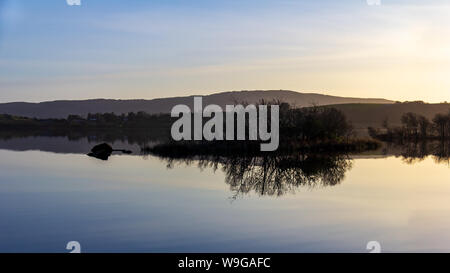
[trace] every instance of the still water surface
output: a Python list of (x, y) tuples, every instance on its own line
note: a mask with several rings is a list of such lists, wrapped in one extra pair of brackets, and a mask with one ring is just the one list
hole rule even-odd
[(226, 182), (226, 175), (220, 167), (216, 170), (208, 167), (199, 168), (195, 163), (188, 165), (174, 161), (170, 169), (167, 162), (155, 156), (113, 155), (106, 162), (73, 151), (65, 153), (19, 149), (11, 143), (1, 142), (0, 155), (0, 252), (68, 252), (65, 247), (68, 241), (80, 241), (83, 252), (366, 252), (367, 241), (380, 241), (383, 252), (410, 251), (450, 251), (450, 169), (448, 163), (437, 164), (431, 156), (413, 164), (407, 164), (398, 156), (367, 156), (353, 157), (343, 179), (335, 185), (300, 186), (280, 195), (261, 195), (256, 189), (236, 196), (235, 189)]

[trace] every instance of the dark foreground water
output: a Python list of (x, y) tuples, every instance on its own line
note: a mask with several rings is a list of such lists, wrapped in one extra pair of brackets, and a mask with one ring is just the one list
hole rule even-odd
[[(106, 162), (80, 154), (93, 144), (84, 141), (70, 142), (59, 139), (32, 138), (27, 140), (1, 141), (0, 148), (0, 252), (68, 252), (65, 245), (70, 241), (79, 241), (83, 252), (367, 252), (366, 245), (368, 241), (379, 241), (384, 252), (407, 251), (450, 251), (450, 167), (445, 161), (439, 163), (431, 156), (408, 165), (402, 157), (370, 155), (351, 157), (338, 175), (340, 180), (325, 184), (331, 174), (320, 170), (311, 174), (318, 180), (307, 185), (288, 186), (269, 191), (251, 177), (243, 177), (245, 184), (230, 177), (230, 171), (219, 164), (217, 170), (204, 164), (200, 168), (195, 160), (185, 163), (165, 160), (152, 156), (114, 155)], [(258, 169), (259, 163), (251, 166), (253, 172)], [(290, 172), (284, 179), (295, 179)]]

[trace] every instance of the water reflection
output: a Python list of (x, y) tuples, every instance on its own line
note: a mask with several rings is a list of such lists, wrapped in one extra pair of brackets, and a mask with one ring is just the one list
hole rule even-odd
[(140, 147), (147, 146), (152, 143), (157, 143), (166, 141), (170, 138), (162, 130), (142, 130), (138, 129), (132, 130), (114, 130), (110, 129), (98, 130), (64, 130), (63, 131), (42, 129), (30, 130), (0, 130), (0, 149), (17, 150), (23, 151), (28, 150), (36, 150), (60, 153), (76, 153), (85, 154), (89, 152), (93, 146), (105, 142), (113, 146), (117, 146), (124, 149), (131, 150), (135, 153), (140, 151)]
[(159, 154), (155, 156), (166, 162), (168, 168), (172, 168), (177, 164), (184, 164), (190, 166), (196, 164), (199, 169), (211, 168), (215, 170), (220, 169), (225, 173), (225, 181), (230, 187), (234, 199), (247, 194), (253, 191), (261, 196), (281, 196), (287, 193), (295, 193), (296, 189), (300, 187), (306, 187), (310, 188), (330, 186), (336, 185), (342, 182), (345, 177), (345, 173), (352, 168), (352, 160), (346, 155), (308, 155), (304, 154), (253, 156), (246, 155), (242, 156), (182, 156), (176, 157)]
[(404, 162), (408, 164), (412, 164), (420, 162), (431, 156), (437, 164), (450, 164), (450, 142), (446, 141), (423, 141), (421, 142), (411, 142), (400, 144), (392, 144), (388, 145), (385, 149), (385, 154), (394, 154), (397, 156), (401, 156)]
[[(432, 144), (391, 147), (358, 155), (290, 154), (271, 156), (254, 155), (226, 156), (200, 155), (192, 156), (143, 155), (139, 146), (123, 141), (107, 142), (114, 149), (133, 149), (133, 155), (112, 154), (107, 162), (85, 156), (97, 143), (83, 139), (71, 141), (64, 137), (52, 138), (30, 137), (0, 141), (0, 216), (2, 220), (0, 238), (0, 252), (65, 252), (66, 242), (74, 240), (81, 241), (86, 252), (318, 252), (366, 252), (366, 243), (371, 240), (381, 240), (385, 251), (449, 251), (450, 238), (445, 231), (450, 229), (449, 211), (450, 179), (449, 168), (443, 164), (448, 157), (448, 146)], [(405, 164), (404, 158), (426, 159), (414, 165)], [(33, 149), (48, 152), (12, 152), (5, 149), (17, 151)], [(233, 198), (246, 197), (236, 202), (229, 202), (230, 194)], [(323, 190), (306, 191), (310, 188), (322, 188)], [(295, 195), (285, 194), (296, 191)]]
[[(233, 193), (233, 199), (254, 192), (261, 196), (281, 196), (287, 193), (292, 193), (301, 187), (312, 188), (332, 186), (340, 184), (344, 180), (346, 172), (352, 168), (352, 159), (356, 155), (338, 154), (303, 154), (299, 153), (287, 154), (274, 154), (258, 155), (242, 153), (238, 155), (228, 154), (214, 155), (202, 152), (201, 154), (189, 154), (177, 152), (166, 153), (149, 153), (145, 148), (156, 145), (164, 140), (146, 136), (136, 137), (132, 140), (114, 137), (112, 133), (111, 138), (100, 137), (95, 139), (87, 137), (74, 138), (67, 136), (51, 137), (39, 136), (19, 136), (12, 135), (0, 142), (0, 149), (16, 150), (20, 151), (29, 150), (37, 150), (64, 153), (90, 154), (98, 159), (107, 160), (113, 154), (121, 154), (125, 151), (134, 155), (144, 156), (152, 155), (165, 162), (168, 168), (174, 168), (176, 164), (195, 165), (201, 169), (211, 168), (215, 171), (219, 169), (225, 173), (225, 182)], [(382, 149), (365, 153), (364, 157), (394, 156), (400, 157), (405, 164), (412, 164), (420, 162), (431, 156), (436, 164), (450, 164), (450, 142), (418, 142), (410, 143), (385, 145)], [(114, 149), (110, 151), (93, 153), (92, 148), (99, 144), (99, 140), (108, 142), (115, 148), (120, 148), (119, 153), (112, 153)], [(138, 144), (133, 140), (139, 139)]]

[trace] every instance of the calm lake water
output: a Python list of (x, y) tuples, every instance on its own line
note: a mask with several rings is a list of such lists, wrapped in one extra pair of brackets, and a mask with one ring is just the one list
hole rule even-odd
[(450, 169), (448, 163), (437, 163), (431, 156), (413, 164), (407, 164), (401, 157), (368, 155), (352, 157), (341, 181), (335, 185), (298, 186), (280, 195), (261, 195), (259, 190), (250, 190), (237, 196), (233, 187), (226, 183), (226, 174), (219, 165), (218, 170), (208, 167), (199, 168), (193, 161), (190, 165), (174, 161), (168, 169), (168, 162), (155, 156), (113, 155), (106, 162), (84, 155), (93, 144), (86, 141), (68, 142), (63, 139), (29, 138), (0, 142), (0, 252), (69, 252), (65, 248), (68, 241), (80, 241), (83, 252), (368, 252), (365, 245), (370, 241), (379, 241), (383, 252), (412, 251), (450, 251)]

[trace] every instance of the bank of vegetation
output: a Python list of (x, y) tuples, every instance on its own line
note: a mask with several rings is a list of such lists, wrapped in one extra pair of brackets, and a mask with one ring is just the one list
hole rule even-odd
[(376, 129), (372, 127), (368, 127), (369, 135), (373, 138), (389, 142), (413, 142), (434, 140), (445, 141), (450, 140), (450, 111), (446, 114), (437, 114), (430, 120), (422, 115), (410, 112), (403, 114), (401, 121), (402, 126), (390, 126), (388, 119), (384, 120), (382, 125), (382, 129)]
[[(150, 134), (157, 135), (164, 144), (166, 149), (183, 150), (200, 152), (214, 152), (220, 154), (228, 152), (238, 153), (250, 150), (259, 150), (260, 141), (189, 141), (175, 142), (170, 140), (170, 130), (173, 123), (176, 119), (167, 114), (152, 115), (142, 112), (117, 115), (113, 113), (95, 114), (89, 114), (85, 117), (71, 115), (64, 119), (41, 119), (17, 117), (9, 115), (0, 115), (0, 128), (1, 132), (19, 131), (22, 135), (29, 131), (33, 134), (78, 135), (84, 135), (88, 136), (108, 133), (110, 138), (131, 135), (135, 137)], [(318, 152), (325, 151), (339, 151), (352, 152), (375, 149), (380, 145), (377, 141), (368, 139), (360, 139), (355, 134), (352, 125), (344, 114), (335, 108), (319, 107), (295, 108), (287, 103), (279, 102), (264, 102), (260, 104), (276, 104), (280, 106), (279, 120), (280, 140), (279, 150), (284, 151)], [(246, 122), (246, 133), (248, 137), (248, 122)]]

